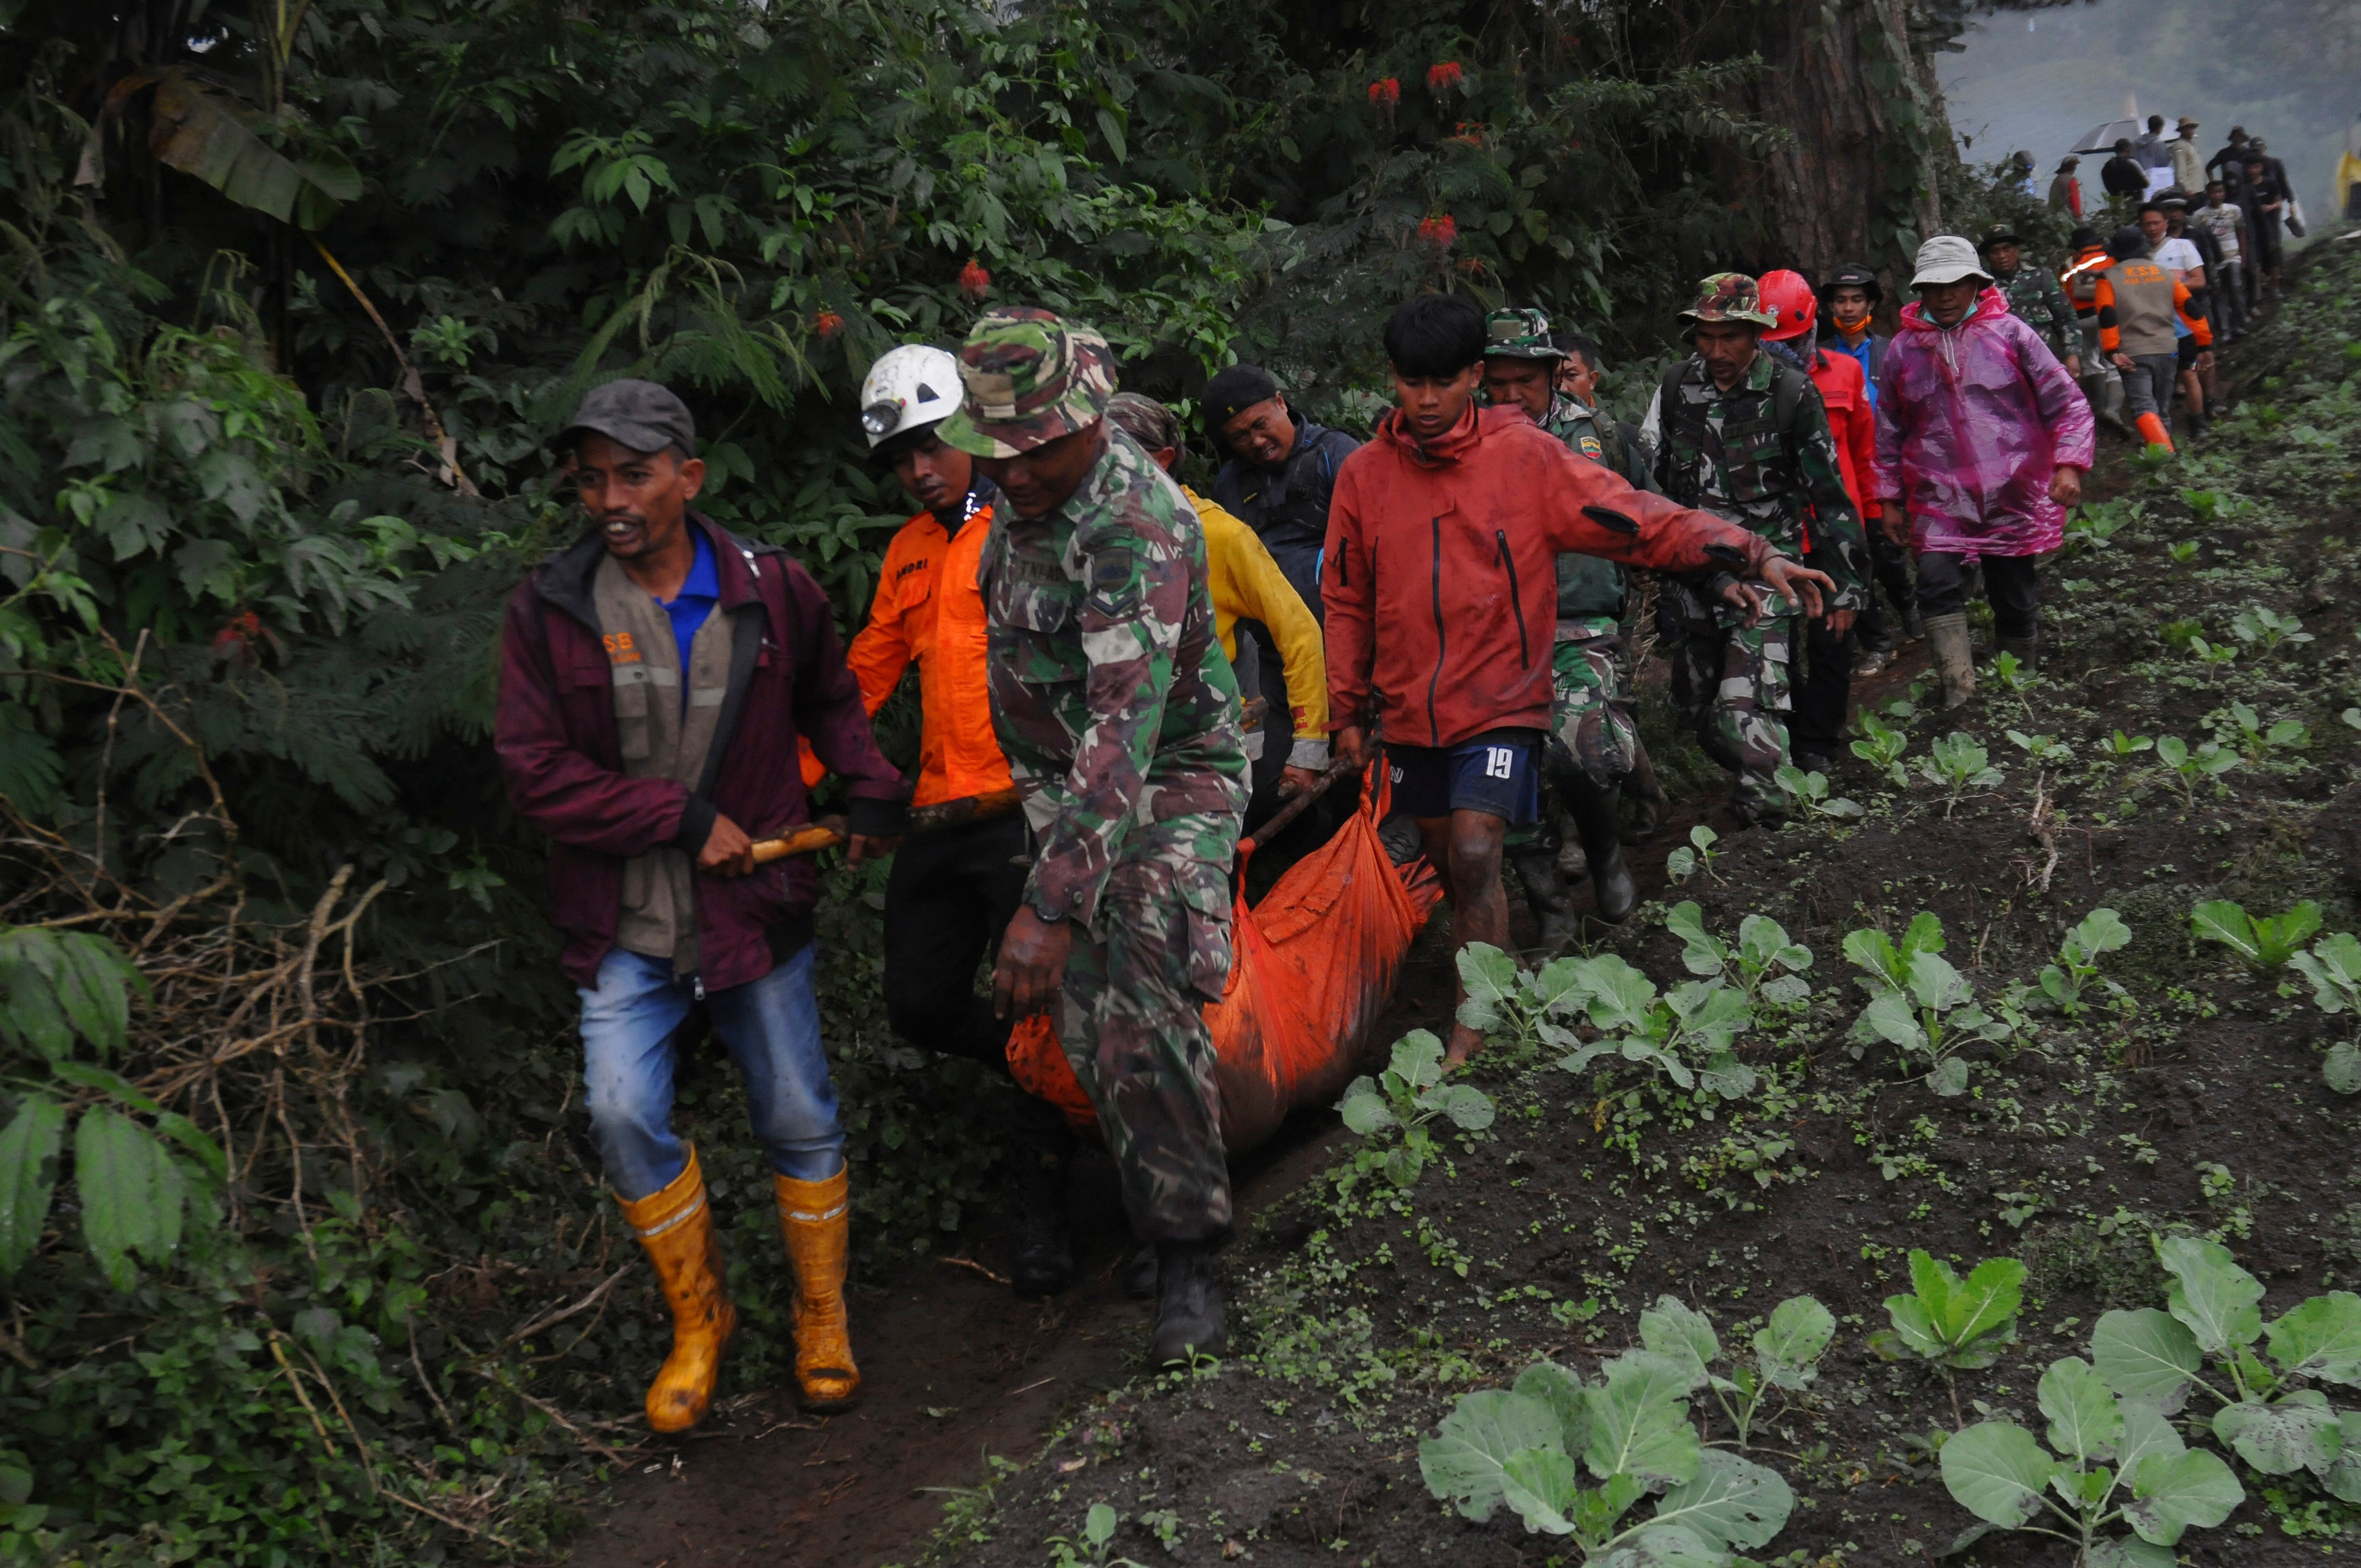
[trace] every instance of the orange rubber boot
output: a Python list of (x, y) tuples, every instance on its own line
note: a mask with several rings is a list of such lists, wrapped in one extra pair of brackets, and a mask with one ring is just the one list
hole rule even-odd
[(2135, 421), (2139, 433), (2150, 446), (2162, 445), (2169, 453), (2175, 450), (2169, 433), (2160, 416), (2152, 411), (2139, 414)]
[(850, 1343), (848, 1317), (842, 1293), (846, 1275), (849, 1232), (848, 1172), (842, 1169), (823, 1181), (805, 1181), (774, 1175), (776, 1201), (785, 1248), (798, 1286), (793, 1314), (798, 1403), (807, 1412), (829, 1413), (851, 1408), (859, 1392), (860, 1377)]
[(645, 1411), (651, 1428), (664, 1434), (689, 1430), (705, 1416), (713, 1397), (722, 1357), (738, 1324), (734, 1306), (728, 1297), (710, 1210), (693, 1146), (684, 1172), (659, 1192), (636, 1201), (623, 1201), (620, 1207), (652, 1261), (674, 1318), (673, 1348), (646, 1394)]

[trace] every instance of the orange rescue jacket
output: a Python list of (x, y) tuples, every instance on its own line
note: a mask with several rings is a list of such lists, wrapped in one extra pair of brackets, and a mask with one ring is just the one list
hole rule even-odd
[[(910, 804), (923, 806), (1013, 788), (1013, 780), (994, 730), (987, 682), (985, 609), (977, 576), (994, 511), (988, 504), (968, 520), (953, 538), (928, 510), (916, 514), (898, 531), (885, 554), (868, 622), (853, 640), (847, 654), (867, 710), (873, 718), (914, 661), (918, 666), (922, 718), (919, 777)], [(807, 748), (802, 762), (807, 784), (823, 771)]]

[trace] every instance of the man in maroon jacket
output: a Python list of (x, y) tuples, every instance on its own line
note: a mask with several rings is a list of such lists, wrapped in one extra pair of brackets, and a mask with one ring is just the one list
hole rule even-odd
[[(1399, 809), (1412, 817), (1453, 906), (1455, 940), (1507, 946), (1508, 919), (1499, 870), (1506, 830), (1534, 819), (1540, 744), (1550, 720), (1558, 554), (1569, 551), (1667, 572), (1717, 574), (1718, 596), (1754, 616), (1760, 604), (1739, 579), (1757, 579), (1816, 616), (1831, 579), (1780, 555), (1762, 536), (1636, 488), (1607, 468), (1581, 458), (1511, 406), (1477, 407), (1488, 336), (1483, 311), (1462, 296), (1422, 295), (1396, 309), (1384, 334), (1398, 403), (1337, 474), (1322, 574), (1328, 667), (1339, 757), (1361, 758), (1372, 721), (1380, 723)], [(1462, 1062), (1482, 1041), (1477, 1030), (1455, 1024), (1448, 1058)]]
[(594, 389), (557, 441), (593, 531), (536, 568), (509, 602), (495, 740), (515, 808), (549, 834), (553, 916), (568, 941), (561, 962), (580, 991), (588, 1111), (608, 1178), (655, 1268), (675, 1318), (674, 1347), (645, 1398), (649, 1423), (660, 1432), (686, 1430), (704, 1415), (737, 1316), (725, 1290), (697, 1157), (670, 1129), (676, 1032), (698, 1001), (741, 1072), (754, 1125), (773, 1166), (779, 1220), (799, 1285), (795, 1308), (798, 1392), (807, 1409), (843, 1409), (859, 1389), (842, 1300), (848, 1223), (846, 1170), (812, 984), (814, 872), (799, 859), (757, 864), (754, 841), (788, 832), (809, 818), (796, 748), (801, 735), (851, 789), (851, 860), (888, 851), (902, 825), (901, 778), (877, 751), (823, 592), (807, 571), (774, 547), (740, 539), (688, 509), (705, 477), (689, 410), (662, 386), (626, 379)]

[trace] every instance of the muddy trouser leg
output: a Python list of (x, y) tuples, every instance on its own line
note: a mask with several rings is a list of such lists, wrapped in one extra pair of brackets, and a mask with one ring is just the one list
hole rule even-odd
[(1887, 539), (1880, 523), (1869, 522), (1865, 526), (1874, 580), (1868, 604), (1857, 622), (1858, 641), (1861, 647), (1891, 652), (1898, 639), (1877, 598), (1875, 588), (1882, 587), (1892, 602), (1894, 616), (1906, 625), (1916, 606), (1906, 546)]
[(1776, 769), (1788, 762), (1787, 716), (1791, 654), (1796, 616), (1766, 616), (1751, 628), (1721, 628), (1712, 610), (1685, 584), (1668, 583), (1659, 616), (1671, 670), (1673, 700), (1708, 756), (1736, 775), (1732, 804), (1745, 820), (1776, 820), (1784, 816), (1786, 797), (1774, 780)]
[(2120, 418), (2124, 393), (2121, 374), (2100, 345), (2100, 330), (2094, 317), (2081, 327), (2081, 360), (2084, 371), (2081, 383), (2095, 414)]
[(1602, 789), (1619, 788), (1633, 769), (1638, 747), (1636, 704), (1630, 698), (1626, 657), (1620, 633), (1609, 621), (1604, 630), (1556, 641), (1553, 649), (1554, 690), (1551, 735), (1546, 753), (1551, 772), (1560, 777), (1578, 772)]
[(1238, 830), (1235, 816), (1206, 815), (1179, 817), (1134, 829), (1111, 870), (1091, 927), (1077, 927), (1057, 1010), (1059, 1037), (1080, 1082), (1090, 1095), (1117, 1172), (1134, 1234), (1151, 1245), (1216, 1245), (1229, 1238), (1232, 1215), (1212, 1037), (1202, 1007), (1220, 995), (1230, 962), (1228, 867)]
[(1933, 617), (1965, 613), (1967, 596), (1966, 559), (1965, 554), (1926, 551), (1916, 555), (1919, 604), (1923, 615)]
[(2177, 353), (2169, 351), (2161, 354), (2133, 356), (2134, 370), (2122, 373), (2125, 388), (2125, 415), (2136, 419), (2140, 413), (2156, 413), (2169, 423), (2177, 374)]
[(1855, 638), (1850, 630), (1839, 635), (1830, 632), (1822, 620), (1809, 622), (1806, 635), (1806, 670), (1795, 685), (1789, 727), (1791, 745), (1795, 754), (1811, 753), (1822, 759), (1833, 759), (1838, 753), (1840, 736), (1849, 716), (1850, 678)]
[(2233, 334), (2243, 334), (2246, 323), (2242, 277), (2243, 260), (2230, 260), (2222, 264), (2220, 270), (2222, 277), (2211, 291), (2214, 308), (2214, 330), (2218, 335), (2225, 326)]
[[(990, 1001), (976, 991), (978, 966), (995, 948), (1021, 897), (1027, 872), (1014, 861), (1027, 851), (1025, 818), (1015, 814), (907, 838), (894, 858), (887, 883), (883, 948), (884, 993), (889, 1025), (902, 1040), (926, 1049), (974, 1060), (1006, 1077), (1009, 1025), (994, 1017)], [(1062, 1157), (1074, 1146), (1075, 1136), (1054, 1104), (1020, 1092), (1009, 1097), (1005, 1124), (1011, 1142), (1018, 1146)]]
[(2038, 626), (2038, 557), (2027, 556), (1985, 556), (1982, 561), (1986, 596), (1993, 612), (1995, 637), (2020, 641), (2036, 637)]

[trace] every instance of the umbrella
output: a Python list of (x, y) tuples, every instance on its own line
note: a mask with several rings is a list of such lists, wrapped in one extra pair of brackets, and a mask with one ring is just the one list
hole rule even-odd
[(2117, 139), (2126, 139), (2137, 143), (2146, 133), (2145, 123), (2137, 118), (2124, 118), (2104, 123), (2077, 141), (2070, 150), (2077, 154), (2113, 153)]

